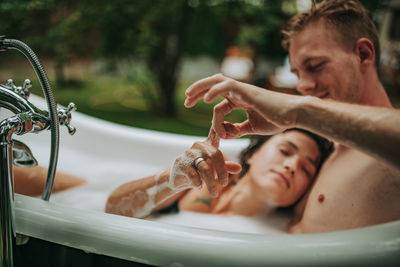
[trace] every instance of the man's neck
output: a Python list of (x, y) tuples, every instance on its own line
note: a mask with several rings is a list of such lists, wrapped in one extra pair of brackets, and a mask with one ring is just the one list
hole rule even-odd
[(361, 97), (358, 104), (365, 105), (373, 106), (388, 107), (392, 107), (391, 101), (390, 100), (382, 84), (379, 80), (375, 71), (370, 71), (370, 72), (366, 74), (365, 84), (363, 86), (365, 87), (363, 91), (364, 93)]

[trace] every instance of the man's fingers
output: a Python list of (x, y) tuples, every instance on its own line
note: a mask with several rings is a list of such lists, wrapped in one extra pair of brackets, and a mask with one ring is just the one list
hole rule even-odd
[(225, 79), (227, 79), (221, 74), (217, 74), (200, 80), (194, 83), (190, 86), (189, 86), (185, 92), (186, 98), (184, 105), (189, 108), (195, 105), (199, 99), (205, 95), (210, 89), (210, 88), (219, 83)]
[(186, 89), (185, 94), (188, 97), (192, 97), (196, 95), (201, 91), (207, 90), (217, 83), (218, 83), (226, 79), (222, 74), (215, 74), (217, 75), (210, 76), (200, 80), (194, 83)]
[(212, 127), (215, 131), (217, 135), (225, 139), (226, 133), (224, 126), (225, 115), (229, 114), (233, 109), (232, 103), (225, 99), (218, 104), (214, 106), (213, 113), (212, 123)]
[(240, 137), (243, 135), (241, 130), (239, 127), (240, 124), (236, 123), (235, 124), (228, 122), (224, 122), (223, 126), (224, 128), (225, 134), (224, 138), (227, 139), (231, 139)]
[(210, 88), (204, 96), (204, 102), (209, 103), (213, 101), (219, 96), (226, 98), (234, 93), (231, 91), (235, 88), (235, 84), (236, 85), (234, 81), (230, 79), (226, 79), (216, 84), (211, 87)]
[(200, 98), (202, 98), (204, 95), (208, 90), (208, 88), (203, 90), (202, 90), (197, 93), (196, 95), (188, 96), (186, 98), (184, 104), (185, 107), (189, 108), (194, 106)]

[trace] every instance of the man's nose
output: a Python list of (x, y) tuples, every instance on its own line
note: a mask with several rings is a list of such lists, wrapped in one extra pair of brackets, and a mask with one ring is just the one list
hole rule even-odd
[(316, 86), (316, 82), (308, 77), (301, 77), (303, 78), (299, 78), (297, 86), (297, 91), (301, 93), (303, 95), (313, 95), (314, 91), (315, 93)]

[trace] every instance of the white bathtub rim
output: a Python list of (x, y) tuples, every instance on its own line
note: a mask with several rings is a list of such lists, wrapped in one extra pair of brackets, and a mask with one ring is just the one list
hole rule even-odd
[(208, 264), (215, 266), (260, 266), (268, 264), (284, 266), (332, 264), (358, 265), (362, 263), (390, 264), (400, 260), (400, 221), (357, 229), (329, 233), (296, 235), (283, 234), (261, 235), (208, 230), (167, 224), (119, 216), (69, 207), (61, 204), (48, 202), (38, 199), (16, 194), (15, 198), (16, 216), (16, 231), (21, 234), (94, 253), (142, 263), (160, 266), (204, 266)]

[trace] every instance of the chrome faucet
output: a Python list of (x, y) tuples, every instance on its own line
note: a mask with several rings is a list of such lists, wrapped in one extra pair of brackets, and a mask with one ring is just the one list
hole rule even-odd
[(49, 200), (53, 185), (58, 157), (59, 137), (59, 124), (64, 125), (68, 128), (68, 131), (72, 136), (76, 131), (74, 127), (70, 125), (71, 117), (71, 112), (76, 109), (74, 104), (70, 103), (67, 108), (57, 108), (47, 76), (41, 64), (35, 54), (27, 45), (20, 41), (11, 39), (6, 39), (0, 35), (0, 52), (9, 49), (16, 49), (25, 55), (32, 65), (40, 82), (47, 104), (49, 111), (41, 110), (28, 101), (29, 95), (29, 89), (32, 85), (29, 79), (25, 80), (23, 86), (16, 86), (10, 78), (4, 85), (0, 84), (0, 108), (4, 108), (9, 110), (15, 114), (0, 122), (0, 215), (1, 237), (1, 245), (0, 266), (13, 266), (13, 245), (16, 239), (14, 212), (13, 208), (14, 204), (14, 191), (13, 164), (26, 167), (38, 165), (29, 148), (25, 144), (11, 138), (14, 134), (21, 135), (28, 133), (38, 133), (43, 130), (51, 129), (51, 148), (47, 179), (42, 196), (42, 200)]
[(38, 163), (28, 146), (27, 146), (23, 143), (17, 140), (13, 139), (12, 141), (13, 145), (12, 149), (13, 153), (12, 155), (13, 159), (13, 164), (20, 167), (34, 167), (38, 165)]

